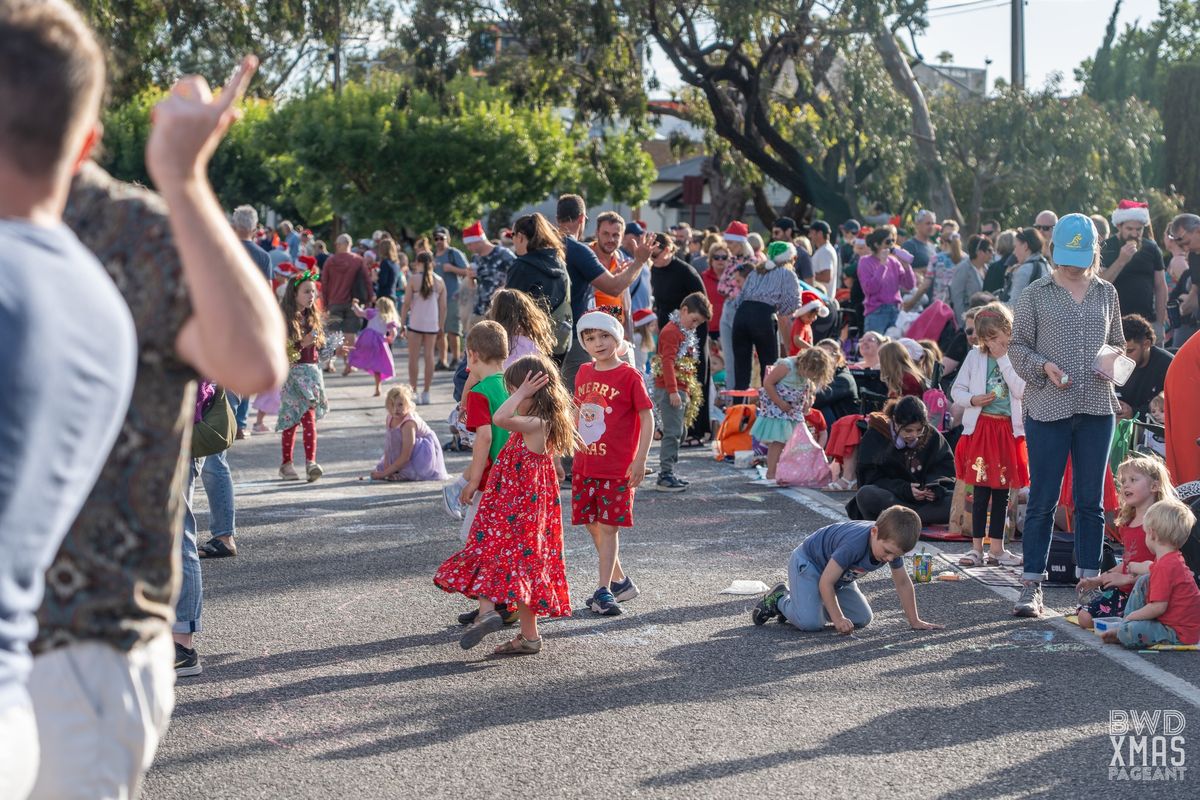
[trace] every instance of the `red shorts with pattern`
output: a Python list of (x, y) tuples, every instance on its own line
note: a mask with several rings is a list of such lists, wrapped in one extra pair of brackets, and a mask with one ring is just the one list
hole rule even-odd
[(624, 479), (586, 477), (577, 473), (572, 475), (571, 501), (573, 525), (584, 525), (598, 523), (620, 527), (633, 527), (633, 509), (634, 489), (630, 488)]

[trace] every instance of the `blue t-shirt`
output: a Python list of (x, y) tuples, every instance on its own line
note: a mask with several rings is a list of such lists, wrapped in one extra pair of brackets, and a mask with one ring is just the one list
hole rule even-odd
[(982, 408), (983, 413), (1000, 416), (1012, 416), (1011, 396), (997, 360), (988, 356), (987, 361), (987, 376), (985, 386), (985, 393), (994, 392), (996, 397), (993, 402)]
[(914, 269), (924, 269), (937, 259), (937, 247), (930, 242), (922, 242), (914, 238), (910, 238), (901, 245), (903, 249), (912, 254), (914, 258), (911, 267)]
[(272, 280), (274, 269), (270, 255), (264, 250), (252, 241), (243, 240), (242, 243), (249, 256), (256, 266), (264, 275), (269, 284)]
[(567, 271), (570, 281), (570, 301), (574, 320), (578, 321), (588, 310), (588, 301), (591, 294), (591, 282), (607, 271), (591, 248), (568, 235), (565, 239), (565, 251)]
[(455, 296), (459, 288), (460, 276), (446, 272), (443, 267), (448, 264), (464, 269), (468, 268), (468, 263), (463, 253), (455, 248), (449, 247), (443, 254), (434, 256), (435, 266), (435, 273), (442, 277), (445, 285), (448, 299)]
[[(823, 573), (831, 559), (843, 567), (844, 571), (838, 582), (839, 587), (848, 585), (863, 575), (884, 566), (884, 562), (875, 561), (870, 552), (870, 532), (875, 523), (871, 521), (851, 521), (827, 526), (810, 535), (795, 551), (794, 555), (800, 555), (815, 566), (819, 574)], [(889, 563), (893, 569), (903, 568), (903, 558), (898, 558)]]
[(102, 267), (65, 226), (44, 227), (17, 220), (0, 220), (0, 339), (6, 346), (0, 361), (0, 531), (0, 710), (27, 700), (23, 686), (31, 666), (28, 646), (37, 633), (36, 613), (42, 600), (44, 573), (93, 486), (124, 420), (135, 376), (136, 337), (129, 309)]

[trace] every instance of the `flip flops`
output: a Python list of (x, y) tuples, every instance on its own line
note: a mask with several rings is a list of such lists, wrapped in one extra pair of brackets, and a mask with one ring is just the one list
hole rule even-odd
[[(235, 557), (237, 554), (236, 545), (230, 537), (228, 544), (225, 537), (213, 537), (197, 548), (199, 558), (203, 559)], [(233, 544), (232, 548), (229, 544)]]

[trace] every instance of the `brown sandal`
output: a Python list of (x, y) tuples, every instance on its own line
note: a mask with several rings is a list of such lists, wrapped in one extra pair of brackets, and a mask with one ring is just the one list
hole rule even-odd
[(492, 653), (498, 656), (521, 655), (532, 655), (537, 654), (541, 651), (542, 639), (531, 640), (527, 640), (519, 633), (514, 639), (496, 647)]

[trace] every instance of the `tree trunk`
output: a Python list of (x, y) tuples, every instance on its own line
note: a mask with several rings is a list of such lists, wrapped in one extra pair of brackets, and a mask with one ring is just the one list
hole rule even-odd
[(752, 199), (756, 214), (766, 227), (771, 227), (775, 219), (783, 215), (775, 210), (766, 195), (765, 188), (761, 183), (753, 187)]
[(721, 155), (714, 155), (703, 163), (701, 173), (706, 179), (709, 191), (710, 207), (710, 224), (717, 225), (723, 229), (729, 222), (742, 217), (746, 203), (750, 197), (750, 191), (746, 186), (736, 183), (724, 175), (721, 164)]
[(913, 133), (919, 161), (928, 171), (930, 202), (932, 209), (940, 219), (953, 219), (962, 222), (962, 216), (951, 188), (945, 167), (937, 148), (935, 129), (923, 91), (917, 82), (893, 34), (886, 29), (875, 35), (874, 40), (889, 75), (896, 89), (908, 99), (912, 111)]

